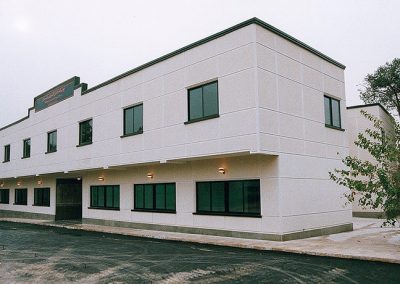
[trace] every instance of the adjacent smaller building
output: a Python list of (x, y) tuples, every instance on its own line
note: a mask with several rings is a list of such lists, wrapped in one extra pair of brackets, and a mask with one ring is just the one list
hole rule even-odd
[[(375, 161), (374, 159), (367, 151), (357, 147), (354, 143), (357, 139), (358, 134), (363, 132), (367, 129), (373, 127), (372, 122), (367, 119), (361, 112), (362, 110), (380, 119), (383, 123), (383, 127), (388, 133), (392, 130), (393, 126), (391, 122), (393, 118), (390, 114), (381, 104), (375, 103), (376, 104), (359, 105), (347, 107), (348, 128), (349, 146), (349, 152), (351, 156), (355, 156), (363, 160)], [(383, 217), (383, 212), (382, 208), (375, 209), (369, 208), (364, 208), (359, 205), (359, 201), (360, 195), (356, 195), (355, 199), (352, 206), (353, 210), (353, 216), (357, 217), (378, 218)]]

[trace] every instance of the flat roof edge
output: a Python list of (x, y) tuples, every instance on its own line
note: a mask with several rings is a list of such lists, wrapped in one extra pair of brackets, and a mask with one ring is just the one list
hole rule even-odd
[(265, 22), (255, 17), (250, 19), (233, 26), (214, 34), (190, 44), (183, 47), (146, 63), (110, 79), (93, 87), (88, 89), (82, 93), (83, 95), (105, 86), (125, 77), (135, 73), (158, 63), (166, 60), (184, 52), (230, 33), (237, 30), (252, 24), (256, 24), (276, 34), (297, 45), (307, 50), (317, 56), (338, 67), (342, 69), (347, 67), (328, 56), (322, 53), (308, 45), (284, 32)]
[(372, 103), (370, 104), (359, 105), (349, 106), (345, 108), (348, 109), (353, 109), (369, 107), (378, 106), (389, 116), (393, 118), (392, 114), (389, 113), (389, 112), (382, 104), (378, 103)]

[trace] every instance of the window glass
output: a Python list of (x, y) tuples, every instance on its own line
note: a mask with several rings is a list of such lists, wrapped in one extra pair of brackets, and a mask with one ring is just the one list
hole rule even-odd
[(332, 125), (337, 127), (341, 127), (340, 122), (340, 110), (339, 101), (337, 100), (332, 99), (331, 101), (332, 107)]
[(233, 182), (229, 182), (229, 211), (232, 212), (243, 212), (243, 183), (240, 181), (235, 181)]
[(203, 116), (206, 117), (212, 115), (218, 114), (218, 101), (217, 86), (217, 82), (203, 86), (203, 101), (204, 109)]
[(224, 183), (222, 182), (216, 182), (211, 184), (211, 193), (212, 211), (219, 212), (224, 212), (225, 210), (225, 196)]
[(166, 187), (166, 209), (169, 210), (175, 210), (176, 208), (176, 193), (175, 184), (167, 184)]
[(30, 157), (31, 140), (29, 139), (25, 139), (23, 142), (23, 157), (26, 158)]
[(119, 188), (120, 190), (119, 185), (108, 185), (104, 186), (91, 186), (91, 201), (90, 203), (92, 207), (101, 208), (107, 208), (118, 209), (120, 204), (119, 197), (120, 197)]
[(244, 182), (244, 212), (253, 213), (259, 213), (260, 211), (260, 186), (259, 181), (248, 181)]
[(197, 183), (197, 205), (198, 211), (211, 211), (211, 204), (210, 200), (211, 194), (211, 188), (210, 183), (207, 182)]
[(166, 209), (165, 206), (166, 195), (165, 188), (165, 184), (156, 184), (155, 188), (156, 194), (156, 209)]
[(49, 152), (53, 152), (57, 151), (57, 131), (53, 131), (53, 132), (48, 133), (48, 147), (47, 151)]
[(97, 204), (98, 202), (98, 207), (105, 207), (105, 198), (104, 200), (105, 194), (105, 190), (103, 186), (99, 186), (97, 189), (98, 193), (98, 199)]
[(25, 188), (23, 189), (15, 189), (15, 204), (20, 205), (27, 205), (27, 189)]
[(153, 185), (145, 185), (145, 204), (144, 208), (147, 209), (153, 209)]
[(124, 110), (124, 124), (125, 128), (124, 130), (124, 134), (130, 134), (134, 132), (133, 127), (134, 129), (134, 124), (133, 119), (134, 117), (133, 112), (133, 108), (129, 108)]
[(83, 122), (82, 121), (79, 125), (80, 129), (80, 139), (79, 144), (91, 143), (92, 141), (92, 120), (88, 120)]
[(3, 204), (9, 204), (9, 189), (0, 189), (0, 203)]
[(143, 185), (135, 185), (135, 208), (139, 209), (143, 209), (144, 207), (144, 189)]
[(326, 97), (324, 97), (324, 103), (325, 119), (325, 124), (331, 125), (331, 111), (330, 102), (330, 98)]
[(119, 208), (120, 206), (120, 197), (119, 186), (114, 186), (113, 197), (113, 207), (115, 208)]
[(139, 106), (134, 107), (134, 117), (133, 132), (135, 133), (144, 131), (143, 130), (143, 105), (139, 105)]
[(112, 186), (107, 186), (105, 187), (106, 191), (106, 207), (113, 207), (114, 204), (113, 199), (114, 194), (113, 190), (114, 191)]
[(202, 92), (202, 88), (197, 88), (189, 91), (189, 111), (190, 117), (189, 115), (189, 120), (197, 119), (203, 117), (203, 105)]

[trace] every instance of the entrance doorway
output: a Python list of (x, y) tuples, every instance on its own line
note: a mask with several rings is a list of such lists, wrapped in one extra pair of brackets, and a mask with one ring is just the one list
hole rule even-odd
[(56, 211), (55, 220), (73, 220), (82, 218), (82, 181), (75, 179), (57, 179), (56, 184)]

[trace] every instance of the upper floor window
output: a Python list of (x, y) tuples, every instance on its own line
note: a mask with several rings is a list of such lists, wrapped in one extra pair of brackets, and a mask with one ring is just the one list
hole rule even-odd
[(176, 212), (176, 189), (175, 183), (160, 183), (158, 184), (135, 184), (134, 189), (134, 206), (135, 210), (147, 211)]
[(47, 137), (48, 135), (47, 144), (47, 153), (57, 152), (57, 130), (53, 130), (55, 131), (48, 132)]
[(210, 83), (197, 87), (188, 90), (188, 123), (202, 120), (210, 118), (218, 117), (219, 112), (218, 107), (218, 82), (216, 81), (211, 83)]
[(97, 209), (104, 209), (119, 210), (120, 204), (120, 185), (106, 185), (102, 186), (90, 186), (90, 207)]
[(24, 140), (23, 141), (23, 158), (29, 158), (31, 154), (31, 139), (29, 138)]
[(325, 126), (341, 129), (341, 122), (340, 105), (340, 101), (336, 99), (326, 96), (324, 96), (324, 101), (325, 121)]
[(15, 189), (15, 204), (18, 205), (27, 205), (27, 188), (17, 188), (19, 189)]
[(10, 160), (10, 145), (5, 145), (4, 148), (4, 162), (9, 162)]
[(204, 214), (219, 215), (260, 216), (260, 180), (245, 180), (239, 181), (226, 181), (204, 182), (196, 182), (196, 192), (197, 196), (196, 201), (197, 213)]
[(92, 142), (92, 119), (90, 119), (79, 123), (79, 145), (84, 145), (91, 144)]
[(34, 206), (50, 206), (50, 188), (35, 188), (34, 191)]
[(9, 189), (0, 189), (0, 203), (3, 204), (9, 204)]
[(124, 126), (123, 124), (124, 129), (123, 136), (127, 136), (137, 134), (143, 133), (143, 104), (140, 104), (124, 109)]

